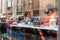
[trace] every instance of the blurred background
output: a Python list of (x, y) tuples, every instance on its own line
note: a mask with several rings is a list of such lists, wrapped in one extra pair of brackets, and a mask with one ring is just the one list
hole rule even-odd
[(34, 27), (37, 26), (35, 27), (39, 26), (39, 28), (42, 24), (44, 28), (45, 27), (47, 26), (47, 27), (51, 26), (49, 27), (53, 26), (54, 26), (54, 27), (56, 28), (58, 27), (55, 27), (56, 26), (58, 26), (58, 0), (0, 0), (0, 35), (1, 33), (0, 38), (3, 38), (0, 40), (9, 40), (10, 37), (11, 39), (11, 35), (9, 34), (12, 33), (12, 39), (13, 40), (57, 40), (57, 32), (59, 31), (54, 30), (50, 31), (52, 30), (47, 30), (33, 29), (28, 28), (30, 29), (27, 28), (25, 29), (26, 28), (22, 28), (16, 27), (18, 28), (14, 27), (12, 29), (13, 29), (12, 32), (9, 31), (11, 30), (11, 27), (10, 25), (18, 24), (21, 23), (22, 25), (26, 24), (31, 24), (28, 26), (34, 25)]
[(20, 15), (21, 14), (22, 15), (26, 12), (31, 12), (31, 9), (34, 14), (38, 14), (42, 16), (44, 15), (44, 10), (48, 8), (47, 7), (50, 5), (53, 5), (56, 11), (58, 11), (58, 0), (0, 0), (0, 14), (7, 15), (5, 16), (10, 15)]

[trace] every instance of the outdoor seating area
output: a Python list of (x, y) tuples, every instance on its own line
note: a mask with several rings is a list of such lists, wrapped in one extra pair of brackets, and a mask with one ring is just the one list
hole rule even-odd
[[(1, 28), (1, 33), (3, 34), (1, 36), (4, 39), (5, 37), (7, 40), (9, 40), (9, 39), (12, 40), (13, 38), (16, 38), (16, 40), (28, 40), (29, 39), (29, 40), (48, 40), (48, 39), (57, 40), (58, 24), (57, 24), (57, 21), (58, 21), (58, 15), (56, 11), (53, 10), (53, 9), (50, 9), (48, 10), (50, 13), (45, 12), (47, 13), (46, 16), (43, 17), (43, 18), (40, 18), (40, 16), (33, 13), (26, 12), (24, 15), (16, 17), (16, 16), (11, 16), (10, 14), (7, 18), (6, 16), (1, 16), (0, 28)], [(48, 38), (46, 39), (45, 37), (51, 37), (51, 38)], [(31, 38), (33, 38), (31, 39)], [(38, 36), (38, 37), (37, 37)], [(27, 37), (27, 38), (26, 37)], [(29, 38), (28, 38), (29, 37)], [(43, 37), (43, 38), (42, 37)], [(14, 40), (15, 40), (15, 39)]]
[(58, 0), (43, 0), (45, 1), (41, 0), (0, 0), (0, 40), (58, 40), (58, 14), (59, 16), (58, 11)]

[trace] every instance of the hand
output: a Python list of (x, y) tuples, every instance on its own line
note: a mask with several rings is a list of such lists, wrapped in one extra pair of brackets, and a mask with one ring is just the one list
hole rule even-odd
[(17, 22), (13, 22), (12, 24), (17, 24)]

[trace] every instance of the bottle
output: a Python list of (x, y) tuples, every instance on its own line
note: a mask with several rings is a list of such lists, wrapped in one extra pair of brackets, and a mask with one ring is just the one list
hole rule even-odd
[(56, 27), (56, 20), (54, 16), (51, 16), (49, 22), (50, 20), (50, 27)]

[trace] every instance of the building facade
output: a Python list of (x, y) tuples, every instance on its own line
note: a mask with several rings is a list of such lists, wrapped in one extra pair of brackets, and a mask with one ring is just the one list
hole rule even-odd
[(59, 0), (0, 0), (0, 12), (2, 12), (2, 14), (17, 15), (20, 14), (24, 14), (26, 12), (31, 12), (31, 10), (34, 14), (38, 14), (42, 15), (42, 12), (44, 14), (43, 10), (44, 11), (46, 7), (46, 6), (50, 4), (55, 5), (53, 6), (59, 8), (57, 7), (58, 3), (57, 5), (58, 1)]

